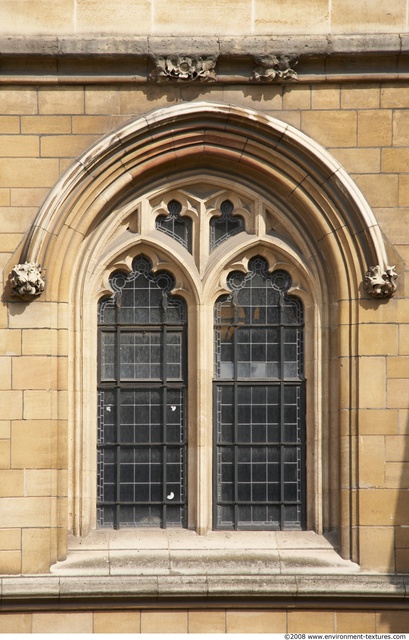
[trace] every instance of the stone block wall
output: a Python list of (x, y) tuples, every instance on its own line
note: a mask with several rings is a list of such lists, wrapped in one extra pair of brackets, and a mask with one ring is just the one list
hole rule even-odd
[[(359, 454), (357, 476), (359, 494), (360, 562), (364, 569), (400, 573), (409, 571), (409, 504), (406, 499), (409, 474), (409, 302), (405, 273), (409, 258), (409, 181), (407, 177), (409, 142), (407, 127), (409, 108), (409, 84), (357, 83), (336, 84), (285, 84), (241, 87), (236, 85), (95, 86), (0, 86), (0, 258), (5, 286), (9, 270), (47, 192), (76, 158), (103, 135), (134, 118), (156, 108), (198, 99), (249, 107), (293, 125), (327, 148), (351, 175), (367, 199), (391, 247), (400, 273), (398, 294), (387, 303), (364, 299), (359, 307), (359, 348), (360, 365), (359, 394)], [(1, 494), (0, 573), (44, 573), (56, 558), (57, 513), (66, 509), (67, 477), (66, 420), (57, 421), (56, 416), (67, 415), (67, 379), (63, 372), (69, 350), (66, 324), (54, 304), (40, 299), (32, 303), (3, 301), (0, 313), (0, 490)]]
[(149, 34), (176, 36), (181, 35), (234, 35), (253, 34), (257, 35), (314, 33), (318, 34), (337, 33), (396, 33), (408, 31), (407, 0), (395, 0), (392, 8), (388, 0), (374, 0), (358, 3), (353, 0), (312, 0), (307, 4), (301, 0), (214, 0), (206, 5), (199, 0), (191, 0), (187, 5), (163, 0), (116, 0), (115, 4), (107, 0), (62, 0), (57, 4), (51, 0), (3, 0), (0, 10), (0, 22), (4, 34), (38, 34), (65, 35), (69, 33), (117, 33), (134, 35)]

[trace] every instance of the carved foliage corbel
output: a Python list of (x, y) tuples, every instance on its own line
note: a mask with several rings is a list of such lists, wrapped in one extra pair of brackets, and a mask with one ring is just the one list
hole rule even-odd
[(155, 65), (155, 67), (148, 78), (153, 81), (167, 81), (172, 79), (186, 81), (193, 81), (197, 80), (206, 82), (209, 81), (216, 81), (217, 77), (215, 71), (218, 55), (197, 56), (193, 55), (180, 55), (160, 56), (152, 55), (151, 57)]
[(269, 54), (264, 56), (253, 56), (254, 63), (257, 65), (252, 74), (251, 79), (258, 81), (271, 82), (278, 79), (297, 79), (297, 73), (292, 67), (298, 63), (297, 59), (282, 55), (277, 56), (272, 54)]
[(379, 299), (383, 299), (392, 297), (396, 290), (397, 286), (396, 282), (398, 275), (396, 272), (395, 266), (387, 266), (383, 272), (382, 268), (378, 265), (376, 266), (371, 266), (366, 273), (364, 280), (364, 288), (370, 296)]
[(41, 267), (38, 263), (32, 262), (26, 262), (24, 263), (15, 265), (11, 271), (9, 278), (10, 287), (13, 295), (27, 301), (33, 300), (43, 292), (45, 287), (45, 281), (42, 276)]

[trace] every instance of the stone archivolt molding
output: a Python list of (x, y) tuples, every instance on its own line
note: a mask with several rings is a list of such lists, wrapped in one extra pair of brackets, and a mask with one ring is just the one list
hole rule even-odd
[[(70, 327), (77, 361), (70, 363), (70, 394), (76, 401), (70, 424), (73, 445), (70, 460), (86, 459), (85, 470), (94, 453), (95, 404), (90, 389), (95, 369), (95, 352), (91, 350), (94, 309), (90, 280), (97, 281), (108, 267), (137, 249), (138, 242), (153, 249), (164, 239), (156, 254), (161, 266), (175, 262), (166, 235), (139, 226), (136, 202), (157, 190), (160, 205), (159, 191), (190, 180), (203, 181), (205, 174), (244, 194), (249, 190), (263, 198), (272, 211), (268, 232), (262, 221), (251, 230), (252, 237), (246, 247), (246, 256), (254, 251), (286, 256), (289, 263), (295, 265), (300, 255), (307, 264), (305, 278), (311, 292), (309, 310), (318, 323), (322, 311), (327, 326), (340, 305), (352, 318), (356, 311), (362, 279), (369, 265), (378, 265), (380, 274), (390, 269), (383, 237), (371, 209), (355, 183), (336, 160), (316, 142), (290, 125), (255, 111), (220, 103), (192, 102), (157, 110), (137, 119), (105, 137), (84, 153), (59, 181), (41, 207), (23, 248), (22, 255), (10, 262), (10, 270), (16, 261), (40, 264), (47, 268), (47, 286), (43, 298), (56, 304), (59, 326)], [(330, 377), (327, 364), (334, 356), (331, 345), (322, 359), (323, 370), (316, 372), (317, 384), (310, 385), (314, 397), (308, 405), (316, 412), (309, 422), (317, 431), (318, 444), (320, 424), (325, 430), (329, 412), (333, 411), (332, 427), (338, 434), (337, 408), (329, 403), (348, 408), (356, 403), (355, 392), (357, 343), (352, 332), (335, 352), (350, 364), (344, 370), (338, 398), (334, 401), (326, 386)], [(357, 447), (354, 411), (345, 412), (350, 423), (341, 427), (351, 434), (351, 450), (340, 452), (340, 486), (352, 489), (340, 492), (339, 520), (342, 555), (354, 559), (356, 514), (353, 497), (354, 471), (351, 465)], [(81, 530), (81, 519), (94, 512), (95, 476), (85, 471), (80, 479), (70, 476), (73, 487), (69, 492), (81, 504), (75, 505), (73, 530)], [(182, 264), (184, 279), (176, 274), (177, 287), (193, 289), (193, 258), (186, 253)], [(231, 247), (229, 256), (222, 247), (213, 261), (227, 265), (242, 259), (244, 252)], [(214, 262), (213, 276), (206, 281), (206, 296), (223, 286)], [(322, 530), (332, 516), (318, 511), (312, 516), (318, 530)], [(306, 341), (312, 348), (319, 340), (319, 327)], [(61, 377), (66, 376), (65, 364), (61, 358)], [(67, 321), (67, 302), (72, 310), (72, 317)], [(198, 344), (206, 344), (203, 335), (198, 335)], [(199, 293), (194, 292), (196, 305), (200, 302)], [(309, 362), (316, 362), (312, 353)]]
[[(343, 299), (356, 296), (349, 291), (365, 278), (365, 289), (370, 296), (389, 298), (396, 290), (396, 272), (389, 265), (382, 235), (371, 209), (354, 182), (335, 159), (313, 140), (290, 125), (256, 112), (224, 104), (187, 103), (154, 112), (105, 137), (83, 155), (58, 183), (42, 207), (26, 241), (20, 261), (53, 266), (48, 272), (48, 289), (59, 288), (63, 255), (85, 236), (94, 223), (95, 212), (107, 207), (107, 199), (123, 198), (128, 189), (134, 190), (133, 181), (140, 178), (145, 170), (174, 171), (175, 162), (184, 161), (189, 167), (189, 158), (207, 157), (218, 165), (218, 171), (239, 164), (239, 174), (265, 181), (281, 200), (283, 209), (294, 211), (292, 224), (303, 226), (309, 220), (303, 233), (309, 235), (315, 248), (310, 249), (317, 255), (323, 255), (323, 238), (337, 237), (341, 254), (355, 256), (355, 262), (348, 281), (338, 278), (338, 287), (344, 290)], [(107, 187), (105, 191), (98, 191), (97, 181), (89, 183), (89, 175), (101, 173), (101, 180)], [(341, 264), (345, 259), (352, 266), (351, 258), (335, 258), (334, 248), (327, 246), (332, 258)], [(38, 294), (43, 290), (42, 284), (22, 285)], [(367, 273), (369, 263), (378, 266)], [(78, 238), (64, 241), (67, 234)], [(83, 202), (93, 202), (85, 210)], [(360, 229), (365, 232), (358, 235), (354, 229)], [(14, 288), (18, 287), (15, 273)], [(328, 203), (323, 207), (323, 196)], [(315, 240), (310, 233), (314, 228)]]

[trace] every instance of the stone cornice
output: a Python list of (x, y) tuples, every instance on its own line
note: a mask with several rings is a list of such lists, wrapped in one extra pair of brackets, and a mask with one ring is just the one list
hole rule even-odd
[(76, 56), (89, 57), (96, 56), (109, 57), (159, 55), (176, 53), (189, 54), (197, 53), (210, 55), (215, 54), (227, 56), (264, 55), (269, 52), (273, 52), (302, 57), (314, 56), (361, 55), (396, 55), (409, 54), (409, 34), (359, 34), (267, 36), (222, 37), (192, 36), (123, 36), (20, 36), (0, 36), (0, 56)]
[[(0, 83), (99, 83), (104, 82), (143, 83), (159, 79), (152, 76), (159, 59), (191, 58), (197, 68), (197, 60), (212, 60), (212, 81), (225, 83), (272, 82), (305, 82), (409, 80), (409, 34), (377, 34), (333, 35), (217, 37), (170, 37), (150, 36), (128, 37), (112, 36), (0, 36)], [(167, 79), (176, 82), (191, 82), (203, 78), (203, 74), (189, 74), (179, 77), (173, 73), (167, 73)], [(271, 73), (272, 66), (267, 62), (275, 58), (281, 62), (273, 68), (282, 73)], [(263, 64), (268, 72), (263, 72)]]
[[(324, 607), (336, 602), (339, 607), (371, 601), (376, 606), (407, 606), (409, 595), (409, 575), (384, 575), (370, 574), (348, 575), (252, 575), (198, 575), (92, 576), (80, 573), (74, 576), (35, 575), (7, 576), (0, 577), (0, 601), (3, 612), (10, 606), (16, 611), (16, 602), (23, 609), (39, 607), (45, 600), (50, 608), (64, 606), (64, 602), (84, 600), (84, 606), (95, 607), (100, 602), (132, 598), (132, 606), (138, 606), (138, 601), (148, 604), (153, 600), (156, 605), (162, 601), (180, 599), (186, 602), (201, 600), (205, 601), (245, 598), (247, 605), (262, 600), (274, 598), (278, 607), (284, 599), (300, 604), (305, 600), (312, 599)], [(240, 606), (236, 599), (235, 605)]]

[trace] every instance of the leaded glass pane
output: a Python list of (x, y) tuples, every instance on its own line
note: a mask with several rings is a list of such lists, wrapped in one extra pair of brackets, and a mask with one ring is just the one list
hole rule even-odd
[(191, 218), (179, 216), (182, 210), (182, 205), (178, 201), (173, 199), (168, 204), (168, 215), (162, 215), (157, 217), (156, 222), (156, 228), (165, 233), (180, 243), (191, 253), (192, 233), (192, 222)]
[(135, 260), (131, 274), (116, 273), (111, 276), (112, 298), (102, 300), (99, 306), (100, 335), (98, 417), (98, 522), (100, 527), (143, 526), (185, 526), (186, 508), (185, 473), (186, 458), (185, 417), (185, 351), (186, 313), (184, 301), (170, 294), (174, 279), (165, 272), (153, 273), (149, 261), (142, 257)]
[(211, 251), (218, 247), (223, 242), (227, 239), (239, 233), (244, 230), (244, 222), (242, 217), (238, 215), (233, 215), (234, 205), (228, 200), (224, 200), (220, 207), (221, 215), (213, 217), (210, 222), (210, 249)]
[(290, 275), (283, 271), (268, 273), (265, 258), (258, 257), (250, 261), (248, 273), (234, 272), (228, 278), (231, 294), (220, 297), (215, 306), (215, 463), (215, 525), (219, 528), (243, 529), (254, 528), (271, 529), (302, 528), (304, 521), (304, 451), (305, 441), (304, 428), (303, 331), (303, 310), (301, 302), (287, 293), (291, 283)]

